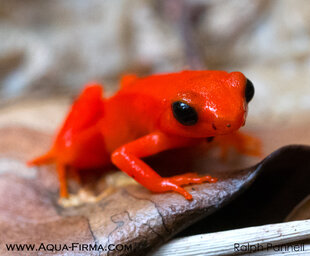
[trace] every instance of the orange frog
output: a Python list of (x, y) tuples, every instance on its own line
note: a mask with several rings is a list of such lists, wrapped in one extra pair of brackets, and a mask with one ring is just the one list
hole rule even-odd
[(195, 172), (171, 177), (161, 177), (140, 158), (156, 154), (163, 151), (183, 147), (190, 147), (219, 135), (228, 135), (227, 139), (239, 152), (251, 155), (259, 155), (260, 148), (248, 149), (246, 145), (248, 140), (253, 139), (236, 131), (245, 124), (248, 104), (254, 95), (254, 86), (241, 72), (228, 73), (224, 71), (183, 71), (178, 73), (162, 74), (139, 78), (134, 75), (125, 75), (121, 81), (121, 89), (112, 97), (104, 99), (101, 85), (93, 83), (86, 85), (85, 89), (74, 103), (50, 150), (45, 154), (27, 163), (31, 165), (56, 163), (60, 184), (60, 197), (68, 197), (66, 175), (67, 168), (82, 169), (102, 167), (112, 162), (116, 166), (146, 188), (154, 192), (174, 191), (183, 195), (186, 199), (191, 200), (193, 196), (182, 187), (189, 184), (197, 184), (205, 182), (217, 182), (216, 178), (208, 176), (199, 177)]

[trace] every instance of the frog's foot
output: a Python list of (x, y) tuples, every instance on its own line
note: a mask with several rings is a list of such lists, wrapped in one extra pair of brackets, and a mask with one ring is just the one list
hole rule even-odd
[(204, 182), (216, 183), (217, 179), (218, 178), (214, 178), (208, 175), (200, 177), (198, 177), (197, 173), (187, 173), (185, 174), (179, 175), (168, 178), (170, 182), (174, 183), (180, 186), (184, 186), (190, 184), (200, 184)]
[(208, 175), (200, 177), (195, 173), (187, 173), (185, 174), (179, 175), (167, 178), (162, 178), (162, 180), (158, 185), (155, 191), (156, 192), (161, 192), (174, 191), (182, 195), (188, 200), (192, 200), (192, 195), (185, 190), (185, 189), (181, 187), (184, 186), (191, 184), (200, 184), (206, 182), (214, 183), (217, 182), (217, 178), (214, 178)]
[(221, 149), (221, 159), (225, 161), (227, 159), (229, 151), (230, 148), (234, 148), (238, 152), (245, 155), (257, 157), (261, 157), (262, 155), (262, 147), (261, 142), (259, 139), (244, 133), (238, 132), (232, 134), (220, 136), (216, 138), (219, 145)]

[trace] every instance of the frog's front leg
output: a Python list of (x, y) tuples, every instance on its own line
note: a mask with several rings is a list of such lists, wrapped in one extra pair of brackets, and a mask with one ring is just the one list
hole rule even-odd
[(156, 173), (153, 169), (140, 159), (140, 158), (156, 154), (162, 151), (170, 149), (184, 147), (193, 145), (197, 143), (198, 139), (183, 138), (171, 136), (167, 136), (160, 132), (155, 132), (138, 139), (123, 146), (114, 151), (111, 157), (112, 162), (119, 168), (145, 187), (154, 192), (159, 192), (174, 191), (179, 193), (185, 197), (188, 201), (192, 199), (192, 195), (180, 186), (191, 184), (199, 184), (207, 181), (216, 183), (217, 179), (207, 176), (199, 177), (194, 172), (167, 178), (162, 177)]

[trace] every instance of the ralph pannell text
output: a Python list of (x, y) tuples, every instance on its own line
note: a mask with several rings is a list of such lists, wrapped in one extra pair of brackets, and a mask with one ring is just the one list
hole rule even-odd
[(260, 243), (256, 243), (252, 244), (248, 243), (234, 243), (234, 252), (245, 252), (252, 253), (265, 250), (265, 251), (284, 252), (301, 252), (305, 250), (305, 244), (289, 244), (275, 245), (271, 243), (262, 244)]

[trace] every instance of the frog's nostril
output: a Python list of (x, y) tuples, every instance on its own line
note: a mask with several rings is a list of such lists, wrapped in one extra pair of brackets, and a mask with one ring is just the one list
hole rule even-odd
[(231, 124), (229, 123), (225, 126), (228, 128), (232, 127), (231, 126)]

